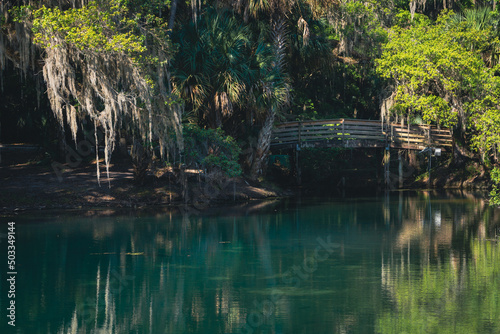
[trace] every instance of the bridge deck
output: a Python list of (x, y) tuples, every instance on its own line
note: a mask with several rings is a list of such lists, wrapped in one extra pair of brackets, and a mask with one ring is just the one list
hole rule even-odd
[(275, 147), (296, 147), (297, 143), (301, 147), (384, 147), (388, 145), (393, 148), (421, 150), (427, 147), (439, 147), (444, 149), (452, 146), (452, 138), (451, 131), (447, 129), (439, 129), (434, 126), (422, 125), (401, 126), (400, 124), (384, 124), (380, 121), (348, 119), (336, 119), (332, 120), (307, 121), (299, 122), (289, 122), (280, 124), (273, 130), (271, 145)]

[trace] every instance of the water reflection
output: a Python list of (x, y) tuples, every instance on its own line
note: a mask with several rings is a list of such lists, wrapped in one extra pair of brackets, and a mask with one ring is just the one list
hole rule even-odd
[(401, 227), (390, 250), (382, 262), (382, 286), (393, 303), (378, 316), (376, 331), (382, 333), (500, 333), (500, 249), (497, 242), (498, 221), (498, 210), (489, 210), (482, 201), (470, 198), (454, 200), (453, 205), (446, 199), (431, 201), (428, 197), (425, 210), (403, 210), (407, 214), (401, 216)]
[(499, 332), (500, 308), (498, 296), (500, 275), (499, 251), (494, 234), (499, 222), (499, 212), (490, 208), (478, 197), (460, 194), (441, 196), (427, 193), (401, 194), (389, 197), (335, 201), (284, 201), (259, 208), (260, 214), (250, 208), (202, 214), (188, 210), (154, 215), (146, 213), (104, 217), (65, 216), (42, 219), (18, 218), (19, 293), (16, 298), (23, 318), (19, 323), (20, 333), (381, 333), (454, 332), (480, 333)]
[(418, 265), (408, 263), (404, 265), (404, 259), (389, 262), (382, 267), (382, 285), (389, 294), (394, 303), (393, 307), (385, 310), (380, 316), (377, 322), (377, 332), (386, 333), (498, 333), (500, 329), (500, 275), (500, 249), (496, 243), (476, 239), (470, 241), (471, 257), (459, 257), (456, 251), (451, 251), (448, 257), (434, 263), (427, 261)]

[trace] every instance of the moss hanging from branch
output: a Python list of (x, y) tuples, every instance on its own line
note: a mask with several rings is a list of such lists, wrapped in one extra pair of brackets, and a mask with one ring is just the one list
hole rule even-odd
[(182, 151), (183, 147), (180, 125), (182, 106), (170, 92), (168, 62), (172, 49), (169, 40), (161, 26), (163, 23), (153, 17), (147, 17), (145, 22), (129, 17), (127, 10), (119, 1), (112, 0), (104, 4), (92, 2), (81, 8), (62, 11), (58, 8), (41, 8), (32, 12), (32, 25), (35, 43), (42, 47), (45, 53), (44, 60), (43, 75), (47, 85), (47, 92), (54, 114), (63, 127), (65, 122), (69, 125), (74, 140), (76, 141), (79, 120), (87, 116), (92, 120), (96, 129), (101, 128), (104, 134), (104, 159), (109, 179), (109, 167), (111, 154), (114, 150), (117, 130), (125, 124), (131, 124), (138, 129), (144, 143), (159, 140), (162, 155), (169, 142), (168, 130), (176, 131), (177, 147)]
[[(20, 70), (20, 74), (24, 80), (31, 69), (35, 71), (35, 62), (37, 55), (37, 51), (35, 46), (32, 42), (33, 36), (30, 24), (25, 19), (28, 13), (30, 7), (16, 8), (12, 9), (10, 4), (2, 2), (0, 4), (0, 71), (1, 89), (3, 92), (3, 77), (2, 73), (8, 61)], [(11, 10), (16, 19), (12, 20)]]

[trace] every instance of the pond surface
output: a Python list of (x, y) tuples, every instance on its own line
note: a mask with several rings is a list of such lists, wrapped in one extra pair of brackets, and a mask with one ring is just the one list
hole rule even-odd
[[(397, 193), (386, 197), (321, 200), (308, 199), (263, 203), (254, 208), (222, 209), (203, 214), (189, 208), (176, 213), (132, 213), (104, 217), (85, 212), (42, 216), (24, 215), (1, 219), (0, 232), (5, 236), (9, 221), (16, 221), (16, 328), (7, 325), (7, 255), (2, 258), (0, 301), (1, 316), (0, 333), (378, 333), (500, 333), (500, 248), (494, 239), (500, 225), (500, 210), (490, 208), (478, 197), (463, 194), (431, 195), (427, 193)], [(7, 239), (1, 238), (2, 254), (6, 254)]]

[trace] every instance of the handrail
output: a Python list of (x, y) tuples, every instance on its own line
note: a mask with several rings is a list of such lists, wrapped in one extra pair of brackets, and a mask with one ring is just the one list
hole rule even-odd
[(340, 119), (332, 119), (330, 120), (320, 120), (298, 121), (282, 123), (275, 126), (272, 136), (271, 145), (276, 146), (297, 144), (301, 147), (307, 147), (319, 142), (326, 142), (327, 146), (360, 147), (376, 147), (383, 146), (386, 140), (390, 147), (410, 149), (422, 149), (431, 145), (442, 147), (452, 147), (452, 136), (450, 130), (428, 125), (414, 125), (406, 126), (395, 123), (390, 124), (389, 127), (380, 126), (381, 122), (374, 120)]

